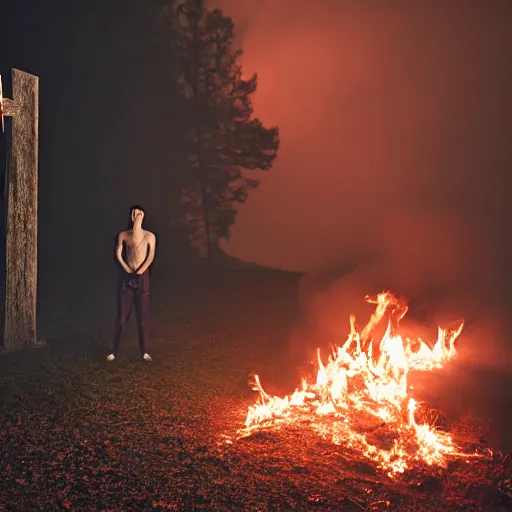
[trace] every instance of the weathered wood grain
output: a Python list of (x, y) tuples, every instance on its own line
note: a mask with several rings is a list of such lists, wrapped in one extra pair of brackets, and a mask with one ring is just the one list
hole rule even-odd
[(4, 350), (11, 351), (36, 342), (37, 257), (38, 207), (38, 129), (39, 107), (39, 78), (13, 68), (12, 75), (13, 99), (17, 107), (16, 115), (12, 119), (12, 142), (10, 164), (8, 171), (6, 259)]

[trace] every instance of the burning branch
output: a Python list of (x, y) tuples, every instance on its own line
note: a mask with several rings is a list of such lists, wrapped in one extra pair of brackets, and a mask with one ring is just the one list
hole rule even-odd
[[(282, 398), (271, 396), (265, 392), (257, 375), (254, 376), (253, 390), (258, 391), (260, 398), (248, 411), (245, 426), (241, 433), (245, 436), (258, 429), (308, 422), (320, 434), (338, 444), (343, 444), (373, 461), (391, 476), (405, 471), (416, 462), (444, 466), (448, 455), (460, 456), (449, 434), (435, 430), (431, 425), (418, 423), (415, 418), (416, 401), (408, 395), (407, 377), (411, 370), (431, 370), (441, 367), (456, 355), (455, 342), (463, 329), (463, 322), (454, 330), (438, 329), (438, 339), (432, 348), (420, 339), (412, 341), (399, 335), (399, 324), (409, 309), (406, 301), (385, 291), (374, 298), (366, 297), (367, 302), (376, 304), (375, 311), (362, 331), (358, 331), (355, 315), (350, 317), (350, 334), (342, 347), (337, 347), (324, 365), (318, 349), (318, 369), (315, 383), (302, 380), (302, 386), (289, 396)], [(389, 318), (386, 332), (378, 344), (370, 337), (375, 328), (385, 317)]]

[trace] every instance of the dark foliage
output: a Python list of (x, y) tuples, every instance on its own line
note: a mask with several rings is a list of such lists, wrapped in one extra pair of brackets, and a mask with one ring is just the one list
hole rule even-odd
[(234, 224), (237, 211), (237, 205), (246, 201), (250, 190), (258, 186), (258, 180), (248, 175), (248, 171), (269, 170), (276, 156), (279, 145), (279, 135), (277, 127), (265, 128), (260, 120), (254, 117), (251, 99), (257, 88), (257, 74), (244, 79), (240, 62), (242, 52), (233, 48), (235, 29), (232, 20), (219, 9), (209, 10), (204, 7), (204, 1), (188, 0), (177, 5), (171, 16), (176, 40), (174, 49), (178, 65), (177, 71), (185, 106), (185, 116), (184, 129), (188, 136), (187, 147), (183, 148), (187, 155), (187, 182), (183, 189), (184, 224), (188, 232), (190, 243), (200, 251), (211, 256), (212, 248), (216, 246), (220, 238), (228, 237), (230, 226)]

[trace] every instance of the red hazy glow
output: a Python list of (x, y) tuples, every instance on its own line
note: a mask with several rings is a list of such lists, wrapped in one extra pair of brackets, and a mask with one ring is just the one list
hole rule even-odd
[[(358, 251), (367, 251), (392, 230), (393, 219), (400, 219), (402, 227), (414, 231), (413, 237), (433, 246), (447, 242), (446, 230), (435, 231), (445, 222), (461, 226), (460, 249), (456, 234), (449, 237), (456, 261), (483, 232), (489, 233), (508, 197), (500, 174), (512, 159), (505, 123), (512, 81), (508, 66), (512, 56), (504, 4), (489, 6), (489, 2), (455, 2), (439, 5), (404, 2), (342, 2), (326, 0), (319, 2), (283, 1), (211, 0), (208, 7), (219, 7), (234, 18), (238, 31), (245, 73), (258, 72), (260, 85), (254, 99), (255, 113), (267, 124), (280, 126), (282, 146), (273, 170), (259, 174), (262, 185), (241, 208), (229, 242), (224, 245), (228, 253), (243, 259), (286, 269), (308, 271), (328, 268)], [(404, 233), (394, 235), (394, 244), (410, 245)], [(424, 253), (418, 252), (420, 266), (425, 266)]]

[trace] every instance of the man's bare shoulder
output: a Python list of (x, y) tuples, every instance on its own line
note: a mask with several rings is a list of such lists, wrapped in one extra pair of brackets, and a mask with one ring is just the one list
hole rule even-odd
[(143, 230), (145, 238), (147, 238), (149, 240), (156, 240), (156, 235), (152, 232), (148, 230)]
[(124, 240), (132, 234), (132, 230), (123, 230), (118, 233), (118, 239), (120, 240)]

